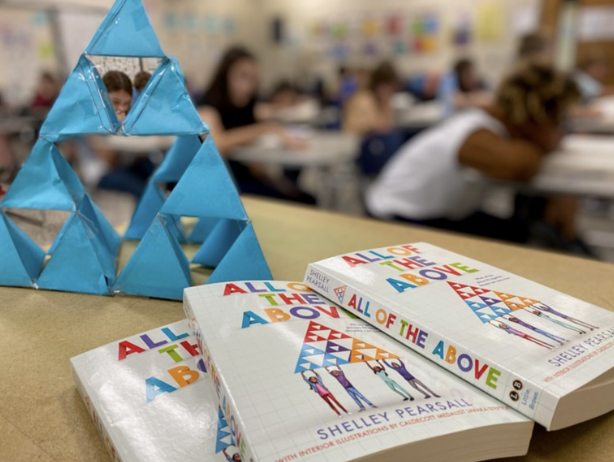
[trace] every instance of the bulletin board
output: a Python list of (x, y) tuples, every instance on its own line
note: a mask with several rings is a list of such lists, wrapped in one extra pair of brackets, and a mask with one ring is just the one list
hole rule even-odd
[(45, 71), (58, 72), (59, 65), (50, 22), (50, 17), (48, 12), (2, 6), (0, 8), (0, 55), (3, 61), (2, 72), (0, 72), (0, 91), (5, 102), (13, 107), (28, 104), (40, 74)]

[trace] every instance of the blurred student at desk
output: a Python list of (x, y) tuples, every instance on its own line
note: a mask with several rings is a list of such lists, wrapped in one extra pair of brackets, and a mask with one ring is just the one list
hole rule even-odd
[[(523, 63), (502, 81), (493, 104), (486, 109), (471, 109), (455, 115), (443, 123), (419, 135), (406, 143), (389, 163), (367, 193), (366, 204), (370, 213), (378, 218), (406, 221), (465, 233), (524, 243), (529, 238), (529, 226), (522, 218), (514, 216), (508, 219), (488, 215), (480, 210), (480, 200), (484, 192), (482, 177), (513, 181), (528, 181), (538, 172), (543, 157), (557, 145), (561, 137), (560, 125), (565, 118), (569, 108), (579, 97), (576, 84), (568, 77), (543, 64)], [(575, 237), (575, 208), (563, 199), (550, 201), (545, 214), (547, 219), (571, 240)]]
[[(256, 103), (258, 88), (258, 66), (255, 58), (248, 50), (237, 47), (226, 50), (208, 88), (199, 102), (199, 112), (203, 120), (209, 125), (211, 134), (220, 153), (225, 157), (229, 156), (234, 148), (256, 142), (264, 135), (276, 135), (283, 145), (289, 148), (301, 148), (305, 142), (295, 137), (282, 126), (276, 123), (258, 121)], [(314, 204), (316, 199), (300, 190), (294, 182), (284, 176), (274, 178), (263, 168), (256, 164), (247, 165), (231, 160), (228, 163), (237, 182), (240, 192)]]
[(458, 60), (454, 65), (452, 71), (442, 76), (438, 85), (437, 98), (441, 104), (443, 111), (444, 117), (448, 117), (458, 110), (477, 107), (485, 107), (492, 103), (492, 94), (478, 75), (473, 61), (467, 58), (463, 58)]
[(574, 74), (574, 78), (580, 89), (582, 102), (586, 104), (591, 102), (600, 97), (614, 95), (614, 86), (609, 86), (604, 83), (611, 70), (611, 63), (609, 57), (605, 55), (595, 54), (591, 54), (580, 60), (580, 63)]
[(399, 83), (398, 75), (393, 65), (387, 61), (383, 61), (371, 72), (366, 89), (357, 91), (343, 106), (342, 128), (346, 132), (359, 135), (376, 132), (381, 133), (389, 132), (394, 128), (395, 122), (393, 103), (393, 96), (398, 91)]

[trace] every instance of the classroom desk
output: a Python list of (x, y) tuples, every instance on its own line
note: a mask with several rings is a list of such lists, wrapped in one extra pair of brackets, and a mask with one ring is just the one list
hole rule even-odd
[[(0, 293), (0, 461), (21, 462), (45, 461), (88, 462), (109, 461), (106, 450), (76, 390), (70, 370), (69, 358), (91, 349), (183, 318), (181, 303), (132, 297), (101, 297), (57, 292), (1, 287)], [(614, 311), (614, 265), (465, 237), (402, 224), (392, 224), (341, 215), (254, 198), (243, 199), (273, 273), (277, 279), (301, 280), (307, 263), (340, 253), (407, 242), (426, 241), (503, 268)], [(513, 460), (517, 462), (572, 461), (610, 462), (614, 456), (614, 412), (571, 428), (550, 433), (539, 427), (535, 429), (528, 456)]]
[[(317, 171), (317, 178), (318, 182), (317, 195), (318, 205), (324, 208), (333, 208), (335, 204), (335, 189), (344, 178), (339, 179), (337, 174), (346, 172), (359, 153), (359, 138), (350, 134), (339, 132), (318, 130), (308, 133), (306, 139), (306, 146), (302, 149), (289, 149), (282, 146), (269, 146), (257, 143), (237, 148), (230, 154), (230, 159), (244, 163), (258, 163), (293, 169), (311, 168)], [(338, 167), (342, 167), (340, 172)]]
[(148, 154), (154, 151), (166, 151), (171, 147), (175, 140), (175, 136), (145, 136), (141, 137), (137, 136), (105, 136), (100, 138), (107, 148), (113, 150), (135, 155)]
[(548, 193), (560, 193), (614, 199), (614, 136), (569, 135), (563, 141), (559, 150), (548, 155), (545, 159), (539, 174), (527, 185), (530, 190)]

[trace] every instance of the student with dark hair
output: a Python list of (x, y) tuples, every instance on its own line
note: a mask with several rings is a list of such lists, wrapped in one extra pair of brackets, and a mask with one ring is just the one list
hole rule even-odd
[(461, 58), (455, 62), (452, 71), (441, 77), (438, 87), (437, 97), (442, 106), (443, 113), (445, 117), (452, 115), (455, 111), (475, 107), (486, 107), (492, 100), (492, 94), (487, 89), (483, 81), (478, 77), (474, 62), (467, 58)]
[[(405, 144), (386, 166), (366, 195), (366, 205), (372, 215), (386, 219), (396, 219), (471, 234), (525, 243), (529, 236), (528, 224), (515, 217), (505, 219), (486, 214), (479, 209), (483, 191), (481, 177), (515, 181), (528, 181), (538, 172), (544, 156), (556, 147), (562, 135), (561, 126), (571, 105), (578, 99), (578, 89), (572, 79), (547, 65), (525, 62), (503, 79), (496, 94), (494, 103), (485, 109), (471, 109), (455, 115), (443, 123), (422, 133)], [(547, 209), (546, 218), (570, 237), (575, 233), (572, 211), (554, 201)]]
[(383, 61), (370, 74), (366, 88), (357, 92), (348, 100), (343, 109), (342, 126), (343, 130), (352, 133), (362, 135), (372, 132), (378, 132), (383, 133), (391, 131), (394, 127), (394, 113), (392, 103), (392, 97), (398, 89), (399, 78), (395, 68), (389, 61)]
[(601, 96), (608, 96), (614, 94), (614, 86), (605, 85), (606, 80), (612, 69), (611, 59), (606, 54), (592, 53), (580, 58), (578, 67), (574, 73), (574, 78), (580, 89), (583, 103), (589, 103)]
[[(199, 112), (204, 121), (209, 125), (212, 137), (218, 149), (223, 156), (228, 156), (234, 148), (254, 142), (264, 135), (271, 134), (277, 135), (285, 146), (292, 148), (303, 148), (303, 141), (294, 137), (282, 126), (276, 123), (258, 121), (255, 112), (258, 87), (258, 69), (255, 57), (244, 48), (234, 47), (227, 50), (213, 76), (208, 88), (199, 102)], [(277, 178), (271, 177), (262, 167), (253, 164), (247, 165), (230, 160), (229, 164), (241, 192), (313, 204), (315, 200), (309, 195), (301, 191), (294, 183), (284, 176)]]
[(516, 56), (518, 61), (530, 61), (544, 64), (548, 64), (552, 63), (553, 57), (553, 52), (552, 41), (549, 36), (542, 32), (531, 32), (522, 36), (519, 41)]
[[(148, 180), (156, 167), (146, 155), (137, 156), (130, 154), (126, 155), (110, 149), (102, 142), (100, 137), (90, 137), (90, 145), (95, 155), (102, 164), (98, 167), (101, 171), (101, 176), (98, 182), (98, 187), (102, 189), (126, 192), (134, 196), (138, 199), (144, 191)], [(133, 86), (129, 77), (121, 71), (107, 71), (102, 78), (118, 120), (123, 122), (131, 109)]]
[(43, 72), (40, 76), (37, 84), (34, 97), (31, 104), (31, 108), (34, 113), (41, 115), (45, 115), (51, 108), (59, 93), (61, 86), (55, 77), (49, 72)]

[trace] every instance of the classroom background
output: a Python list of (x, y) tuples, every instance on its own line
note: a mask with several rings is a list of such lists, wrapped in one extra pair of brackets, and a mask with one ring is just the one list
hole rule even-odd
[[(165, 52), (179, 59), (187, 88), (234, 175), (240, 192), (291, 201), (338, 212), (410, 223), (527, 244), (539, 248), (614, 262), (614, 28), (614, 1), (502, 0), (379, 0), (292, 0), (143, 0), (147, 13)], [(0, 77), (0, 184), (6, 192), (37, 138), (38, 129), (83, 50), (113, 3), (109, 0), (0, 0), (0, 55), (5, 62)], [(496, 107), (507, 77), (528, 66), (527, 61), (540, 69), (550, 67), (576, 83), (578, 96), (557, 123), (565, 135), (552, 145), (529, 176), (506, 172), (466, 179), (472, 172), (460, 167), (450, 173), (438, 173), (444, 163), (433, 145), (456, 154), (462, 148), (447, 146), (444, 139), (467, 113)], [(173, 142), (169, 138), (123, 139), (116, 137), (93, 137), (65, 142), (59, 146), (107, 217), (117, 227), (127, 226), (151, 175)], [(130, 78), (128, 90), (134, 101), (140, 92), (158, 63), (157, 59), (90, 57), (104, 77), (111, 99), (121, 85), (112, 88), (107, 73), (119, 72)], [(460, 218), (451, 213), (467, 207), (466, 201), (440, 210), (432, 204), (429, 185), (412, 189), (398, 183), (417, 182), (422, 171), (452, 183), (463, 175), (463, 199), (471, 198), (471, 210)], [(64, 212), (13, 212), (14, 221), (43, 246), (52, 242), (66, 219)], [(545, 94), (554, 78), (543, 74), (536, 92)], [(228, 84), (237, 86), (230, 103), (216, 96), (228, 93)], [(523, 133), (499, 136), (523, 141)]]

